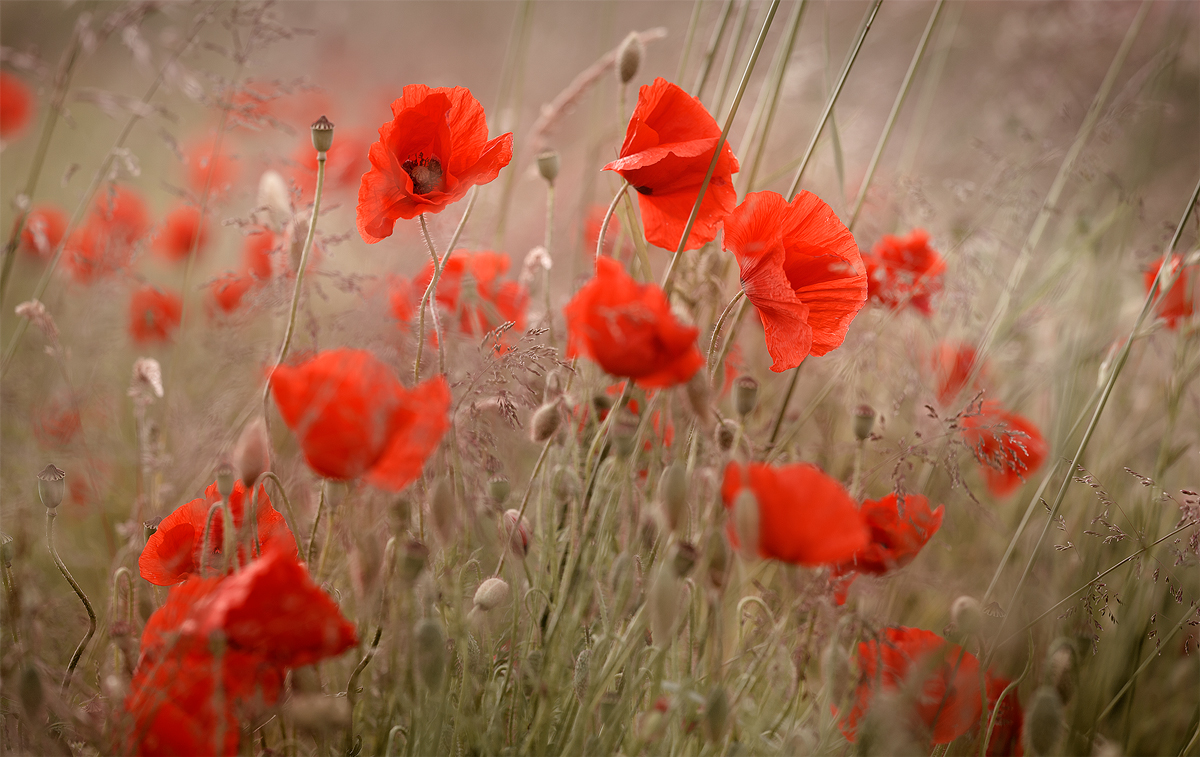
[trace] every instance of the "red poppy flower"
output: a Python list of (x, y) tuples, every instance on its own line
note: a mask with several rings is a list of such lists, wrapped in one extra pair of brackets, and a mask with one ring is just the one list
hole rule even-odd
[[(836, 480), (809, 464), (772, 466), (760, 463), (740, 464), (732, 461), (725, 469), (722, 496), (726, 509), (731, 511), (741, 489), (750, 489), (757, 501), (759, 525), (758, 550), (762, 557), (800, 565), (814, 566), (844, 562), (868, 546), (868, 529), (852, 498)], [(735, 546), (740, 543), (732, 519), (728, 525), (728, 533)]]
[[(509, 256), (487, 250), (471, 252), (457, 249), (444, 266), (438, 285), (437, 300), (442, 308), (450, 312), (464, 333), (482, 334), (506, 322), (513, 321), (517, 330), (524, 329), (524, 315), (528, 300), (528, 291), (516, 281), (499, 279), (510, 267)], [(433, 265), (430, 261), (412, 283), (418, 304), (433, 275)]]
[[(1200, 266), (1193, 265), (1185, 267), (1173, 287), (1160, 298), (1157, 310), (1158, 316), (1165, 320), (1168, 328), (1176, 329), (1179, 320), (1188, 318), (1193, 314), (1196, 295), (1193, 291), (1189, 297), (1193, 279), (1200, 275)], [(1148, 293), (1160, 269), (1163, 265), (1164, 259), (1160, 257), (1144, 274), (1144, 286)], [(1182, 266), (1182, 256), (1171, 256), (1170, 268), (1162, 274), (1164, 282)]]
[(29, 212), (20, 239), (20, 250), (31, 257), (49, 258), (62, 240), (68, 220), (65, 212), (55, 205), (37, 205)]
[(229, 190), (237, 180), (238, 169), (235, 161), (228, 153), (228, 142), (223, 142), (220, 153), (214, 154), (215, 140), (194, 142), (185, 152), (184, 160), (188, 185), (193, 192), (200, 196), (207, 189), (210, 194), (220, 195)]
[(207, 229), (202, 226), (199, 209), (193, 206), (183, 205), (174, 209), (167, 214), (163, 226), (154, 239), (155, 248), (161, 257), (170, 262), (184, 261), (194, 250), (198, 255), (207, 243), (208, 234)]
[[(640, 88), (638, 102), (631, 117), (618, 160), (609, 163), (602, 169), (616, 171), (636, 189), (647, 241), (664, 249), (676, 250), (721, 136), (721, 129), (699, 100), (663, 78), (658, 78), (651, 84)], [(731, 175), (739, 170), (738, 162), (727, 141), (722, 150), (684, 249), (695, 249), (713, 240), (722, 221), (734, 208), (736, 201)]]
[(32, 119), (35, 103), (33, 95), (22, 80), (8, 72), (0, 71), (0, 140), (10, 141), (18, 137)]
[(450, 204), (461, 199), (472, 186), (490, 183), (512, 159), (512, 133), (488, 141), (485, 115), (482, 107), (466, 88), (431, 88), (424, 85), (407, 85), (400, 98), (392, 103), (393, 120), (379, 127), (380, 140), (371, 145), (369, 153), (371, 169), (362, 176), (357, 211), (359, 233), (367, 243), (375, 243), (391, 235), (396, 220), (413, 218), (422, 213), (438, 213)]
[(932, 314), (930, 298), (942, 290), (942, 277), (946, 269), (946, 264), (939, 254), (929, 246), (929, 233), (922, 229), (915, 229), (906, 237), (884, 236), (877, 244), (870, 257), (866, 259), (869, 283), (869, 297), (896, 309), (908, 303), (926, 315)]
[(364, 476), (371, 485), (389, 491), (399, 491), (420, 475), (426, 458), (434, 451), (448, 426), (449, 389), (444, 378), (439, 376), (422, 383), (410, 391), (370, 351), (337, 349), (325, 351), (297, 366), (279, 366), (271, 376), (271, 388), (284, 421), (299, 438), (308, 464), (320, 475), (336, 479), (352, 479)]
[(944, 505), (931, 511), (927, 497), (916, 494), (910, 494), (901, 499), (893, 492), (879, 500), (865, 500), (860, 510), (870, 534), (870, 542), (849, 560), (834, 567), (830, 574), (835, 587), (837, 604), (844, 603), (849, 585), (858, 573), (881, 575), (908, 565), (939, 529), (943, 519)]
[(149, 227), (149, 215), (144, 200), (133, 189), (125, 187), (114, 187), (97, 201), (91, 212), (91, 220), (103, 224), (110, 235), (115, 239), (130, 245), (144, 237)]
[(34, 417), (33, 426), (34, 435), (41, 446), (48, 448), (63, 447), (72, 441), (81, 428), (81, 419), (75, 403), (69, 399), (56, 399), (46, 403)]
[(266, 227), (256, 226), (246, 236), (243, 243), (243, 268), (254, 277), (260, 280), (266, 280), (271, 277), (272, 269), (272, 261), (271, 254), (276, 248), (276, 238), (274, 233)]
[(255, 280), (247, 274), (237, 274), (228, 272), (212, 282), (209, 288), (209, 295), (208, 308), (210, 316), (214, 316), (218, 311), (227, 315), (231, 314), (239, 308), (245, 295), (255, 285)]
[(964, 439), (973, 449), (976, 457), (983, 466), (983, 472), (988, 489), (995, 497), (1003, 497), (1015, 492), (1028, 476), (1037, 471), (1048, 456), (1048, 447), (1037, 427), (1025, 417), (1003, 410), (997, 401), (983, 402), (979, 414), (963, 416), (960, 421)]
[(851, 322), (866, 301), (867, 289), (864, 265), (853, 237), (827, 204), (804, 190), (789, 204), (775, 192), (752, 193), (725, 220), (725, 248), (737, 255), (743, 289), (757, 310), (764, 327), (767, 348), (774, 361), (771, 369), (778, 373), (797, 367), (809, 354), (820, 356), (842, 345)]
[[(934, 350), (933, 365), (937, 383), (937, 400), (940, 405), (947, 406), (954, 401), (965, 387), (978, 359), (974, 347), (968, 344), (943, 342)], [(978, 386), (985, 373), (985, 368), (980, 368), (973, 386)]]
[[(1019, 757), (1023, 755), (1022, 733), (1023, 723), (1023, 714), (1016, 689), (1008, 693), (996, 709), (997, 700), (1011, 681), (1002, 678), (994, 677), (989, 670), (985, 675), (987, 700), (987, 719), (992, 718), (991, 712), (995, 709), (995, 724), (985, 753), (987, 757), (1007, 757), (1011, 755)], [(978, 728), (974, 737), (978, 739)]]
[(390, 274), (387, 280), (387, 292), (390, 313), (396, 320), (401, 330), (408, 332), (413, 321), (413, 317), (419, 304), (422, 294), (416, 291), (414, 283), (403, 277)]
[(857, 728), (878, 691), (888, 691), (911, 697), (911, 705), (917, 718), (932, 732), (932, 744), (949, 743), (978, 724), (982, 707), (980, 695), (979, 664), (975, 657), (931, 632), (916, 628), (894, 627), (886, 629), (884, 640), (860, 643), (858, 650), (859, 683), (856, 689), (854, 706), (840, 724), (843, 734), (853, 743)]
[(86, 284), (124, 269), (129, 265), (135, 244), (145, 236), (149, 226), (147, 211), (141, 197), (129, 188), (115, 188), (96, 202), (84, 226), (73, 232), (65, 247), (65, 261), (67, 268), (76, 281)]
[(596, 276), (580, 289), (564, 309), (568, 328), (567, 357), (587, 356), (612, 375), (631, 378), (643, 388), (668, 387), (688, 381), (705, 363), (696, 345), (698, 329), (680, 323), (672, 313), (664, 292), (655, 284), (638, 285), (613, 258), (602, 257), (596, 261)]
[(182, 301), (176, 293), (162, 291), (152, 285), (145, 285), (134, 292), (130, 301), (130, 333), (135, 343), (144, 344), (169, 341), (180, 324), (182, 309)]
[[(362, 176), (370, 167), (367, 158), (371, 142), (359, 134), (349, 130), (339, 130), (333, 145), (326, 156), (325, 190), (340, 190), (359, 185)], [(311, 198), (315, 193), (316, 180), (318, 169), (318, 158), (306, 129), (301, 142), (293, 154), (292, 160), (295, 165), (292, 175), (304, 198)]]
[[(170, 586), (199, 573), (202, 555), (202, 542), (209, 509), (221, 499), (215, 482), (206, 489), (204, 498), (193, 500), (181, 506), (165, 518), (148, 540), (139, 559), (139, 569), (143, 578), (156, 585)], [(257, 498), (256, 527), (258, 541), (262, 551), (275, 548), (295, 557), (297, 553), (295, 540), (282, 515), (274, 509), (264, 487), (260, 486)], [(207, 566), (217, 572), (223, 564), (223, 518), (215, 514), (210, 530)], [(243, 481), (236, 481), (229, 503), (236, 531), (241, 534), (245, 521), (244, 515), (248, 499)], [(238, 544), (238, 559), (245, 563), (249, 556), (244, 545)]]

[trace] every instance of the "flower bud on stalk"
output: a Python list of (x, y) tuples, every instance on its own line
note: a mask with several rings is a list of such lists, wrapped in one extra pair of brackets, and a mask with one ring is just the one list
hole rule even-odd
[(509, 584), (499, 577), (493, 577), (484, 581), (476, 590), (473, 601), (475, 610), (486, 613), (509, 602), (511, 591)]
[(639, 69), (644, 50), (643, 44), (636, 32), (631, 32), (623, 41), (618, 49), (616, 56), (617, 73), (620, 82), (625, 85), (634, 77)]
[(749, 376), (740, 376), (734, 382), (734, 403), (736, 412), (743, 420), (756, 408), (759, 384), (755, 379)]
[(638, 416), (627, 407), (623, 407), (614, 411), (616, 414), (610, 430), (610, 438), (613, 444), (613, 448), (620, 457), (627, 458), (634, 453), (634, 443), (638, 425)]
[(637, 737), (641, 742), (654, 743), (662, 739), (666, 733), (669, 726), (668, 714), (669, 708), (669, 701), (663, 697), (656, 701), (651, 709), (640, 714), (637, 719), (635, 727)]
[(681, 526), (686, 523), (687, 513), (687, 476), (686, 467), (677, 461), (664, 470), (659, 482), (659, 499), (664, 522), (672, 532), (677, 532)]
[(979, 633), (983, 617), (981, 605), (977, 600), (969, 596), (960, 596), (952, 604), (950, 609), (951, 619), (957, 633), (964, 637)]
[(561, 420), (560, 403), (556, 401), (543, 404), (535, 413), (531, 422), (531, 439), (537, 443), (543, 443), (547, 440), (558, 430)]
[(1046, 662), (1046, 681), (1055, 688), (1063, 703), (1068, 703), (1072, 699), (1076, 686), (1076, 654), (1072, 642), (1066, 638), (1058, 638), (1049, 647)]
[(553, 185), (559, 173), (560, 165), (559, 155), (555, 150), (548, 149), (539, 153), (536, 158), (537, 167), (540, 175), (548, 184)]
[(319, 153), (326, 153), (332, 148), (333, 140), (334, 124), (329, 121), (324, 114), (311, 126), (312, 142), (315, 150)]
[(510, 549), (516, 557), (523, 559), (528, 555), (531, 529), (528, 520), (515, 509), (509, 509), (502, 515), (501, 536), (507, 536)]
[(400, 564), (400, 576), (409, 583), (416, 579), (425, 567), (429, 553), (428, 547), (419, 540), (410, 540), (403, 548), (402, 557)]
[(709, 560), (708, 565), (708, 579), (715, 588), (720, 589), (724, 587), (726, 581), (730, 555), (730, 551), (723, 536), (718, 531), (714, 531), (709, 540), (708, 549)]
[(216, 480), (218, 493), (225, 501), (229, 500), (234, 488), (235, 478), (233, 468), (228, 461), (222, 461), (218, 466), (216, 472)]
[(733, 445), (736, 433), (736, 426), (732, 421), (724, 420), (716, 427), (716, 442), (719, 449), (723, 452), (729, 452)]
[(854, 422), (854, 433), (857, 440), (863, 441), (870, 437), (872, 432), (876, 416), (875, 411), (868, 405), (863, 404), (858, 406), (855, 411)]
[(245, 427), (235, 446), (232, 457), (240, 478), (247, 488), (252, 487), (261, 475), (270, 468), (270, 445), (265, 422), (260, 416)]
[(43, 505), (52, 510), (58, 507), (62, 500), (65, 492), (65, 482), (66, 472), (49, 463), (37, 476), (39, 498)]
[(1054, 754), (1059, 743), (1063, 724), (1063, 703), (1056, 689), (1052, 686), (1043, 686), (1035, 692), (1025, 714), (1025, 741), (1027, 753), (1035, 757)]
[(5, 569), (11, 567), (15, 549), (14, 544), (14, 538), (6, 533), (0, 533), (0, 561)]
[(672, 555), (672, 567), (676, 576), (681, 579), (686, 578), (695, 566), (699, 556), (698, 550), (691, 544), (687, 542), (678, 542), (675, 546)]
[(711, 424), (710, 404), (711, 400), (711, 389), (706, 371), (699, 369), (685, 385), (685, 390), (689, 407), (695, 416), (699, 426), (707, 430)]
[(445, 633), (440, 622), (433, 618), (425, 618), (418, 622), (414, 632), (416, 670), (420, 679), (429, 689), (434, 690), (439, 687), (444, 674), (446, 659)]

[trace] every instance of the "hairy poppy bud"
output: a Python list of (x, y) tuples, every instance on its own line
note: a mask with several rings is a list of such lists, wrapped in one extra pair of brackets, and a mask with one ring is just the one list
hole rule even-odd
[(430, 498), (430, 513), (434, 528), (437, 532), (443, 544), (448, 543), (453, 537), (456, 525), (458, 505), (453, 485), (448, 477), (440, 477), (434, 485)]
[(565, 500), (577, 493), (581, 485), (577, 474), (571, 466), (557, 465), (552, 473), (551, 482), (551, 490), (555, 498), (559, 500)]
[(527, 556), (529, 550), (530, 534), (530, 525), (527, 519), (516, 509), (509, 509), (502, 516), (502, 536), (507, 536), (510, 548), (516, 557), (523, 559)]
[(233, 492), (235, 481), (235, 475), (232, 467), (228, 461), (222, 461), (218, 466), (216, 472), (217, 491), (223, 500), (228, 500)]
[(560, 166), (559, 154), (555, 150), (548, 149), (539, 153), (536, 158), (537, 167), (540, 175), (548, 184), (553, 185), (558, 175)]
[(876, 414), (874, 410), (868, 405), (863, 404), (858, 406), (855, 411), (854, 422), (854, 433), (857, 440), (863, 441), (870, 437), (875, 422)]
[(601, 415), (610, 410), (614, 404), (614, 399), (610, 396), (604, 393), (599, 393), (592, 396), (591, 402), (594, 409)]
[(711, 397), (711, 388), (706, 371), (699, 369), (685, 385), (685, 390), (689, 406), (701, 426), (707, 429), (711, 421), (710, 407)]
[(433, 618), (425, 618), (417, 623), (414, 633), (416, 671), (422, 682), (431, 689), (437, 689), (442, 681), (446, 662), (445, 632), (440, 622)]
[(749, 376), (740, 376), (734, 381), (734, 403), (736, 412), (743, 419), (753, 411), (757, 403), (759, 385), (755, 379)]
[(511, 591), (509, 584), (499, 577), (492, 577), (484, 581), (476, 590), (473, 601), (475, 609), (485, 613), (509, 602)]
[(740, 551), (744, 559), (753, 560), (757, 558), (760, 528), (760, 516), (757, 499), (749, 488), (741, 490), (735, 500), (732, 514), (736, 533), (738, 538)]
[(736, 431), (736, 426), (732, 421), (724, 420), (716, 427), (716, 442), (719, 449), (724, 452), (728, 452), (732, 447), (734, 442)]
[(715, 530), (709, 539), (708, 550), (708, 572), (709, 580), (715, 588), (720, 589), (724, 587), (729, 564), (730, 551), (723, 536)]
[(1072, 642), (1066, 638), (1058, 638), (1051, 644), (1047, 654), (1045, 670), (1045, 675), (1047, 683), (1055, 688), (1063, 702), (1067, 703), (1072, 699), (1076, 686), (1076, 653)]
[(312, 141), (315, 150), (320, 153), (326, 153), (331, 149), (333, 142), (334, 125), (323, 115), (311, 125)]
[(38, 492), (40, 500), (44, 506), (50, 509), (56, 508), (62, 501), (65, 491), (65, 482), (66, 472), (49, 463), (37, 476), (38, 482)]
[(544, 404), (536, 411), (531, 422), (531, 439), (537, 443), (543, 443), (547, 440), (558, 430), (561, 420), (560, 404), (556, 401)]
[(403, 548), (402, 557), (400, 564), (400, 573), (403, 579), (410, 582), (416, 579), (426, 565), (429, 553), (428, 547), (419, 540), (410, 540)]
[(685, 578), (690, 573), (698, 559), (699, 554), (696, 548), (688, 542), (677, 542), (672, 555), (672, 567), (676, 576), (681, 579)]
[(488, 495), (493, 502), (498, 505), (502, 505), (507, 500), (511, 490), (511, 486), (509, 480), (501, 475), (491, 478), (488, 484)]
[(270, 443), (265, 422), (260, 416), (245, 427), (236, 444), (232, 456), (240, 477), (247, 488), (252, 487), (261, 475), (269, 469), (270, 461)]
[(590, 649), (584, 648), (579, 654), (576, 659), (574, 668), (573, 683), (574, 692), (578, 702), (582, 705), (586, 704), (588, 687), (590, 675)]
[(1025, 714), (1025, 727), (1024, 732), (1027, 752), (1035, 757), (1054, 754), (1061, 737), (1063, 722), (1063, 704), (1057, 690), (1052, 686), (1042, 686), (1034, 694)]
[(983, 617), (981, 605), (977, 600), (969, 596), (960, 596), (952, 604), (950, 610), (951, 620), (958, 634), (965, 636), (975, 634), (979, 632)]
[(686, 465), (676, 462), (665, 469), (659, 481), (659, 499), (664, 522), (671, 531), (676, 532), (686, 522), (687, 514), (687, 495), (688, 491)]
[(659, 569), (650, 589), (647, 601), (654, 643), (658, 646), (665, 648), (671, 641), (670, 636), (679, 614), (682, 583), (672, 571), (664, 567)]
[(643, 44), (635, 31), (631, 33), (624, 39), (617, 51), (616, 60), (618, 78), (622, 84), (628, 83), (636, 74), (639, 68), (643, 54)]
[(725, 688), (717, 684), (708, 694), (705, 700), (704, 713), (704, 726), (709, 739), (715, 742), (722, 741), (726, 733), (730, 711), (728, 696)]

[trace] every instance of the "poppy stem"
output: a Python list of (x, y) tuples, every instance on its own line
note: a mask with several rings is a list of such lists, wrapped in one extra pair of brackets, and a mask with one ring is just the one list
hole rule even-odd
[[(515, 520), (512, 526), (512, 530), (506, 530), (505, 537), (511, 541), (512, 532), (520, 527), (521, 520), (525, 513), (535, 483), (556, 435), (552, 434), (546, 441), (536, 462)], [(508, 553), (512, 551), (510, 548), (506, 547), (501, 550), (501, 556), (493, 575), (500, 576)]]
[(308, 547), (306, 551), (306, 561), (310, 567), (315, 558), (315, 552), (316, 538), (321, 516), (324, 510), (326, 494), (325, 496), (326, 479), (322, 478), (319, 499), (318, 508), (314, 519), (309, 541)]
[[(617, 206), (629, 187), (631, 186), (629, 181), (624, 179), (621, 186), (608, 207), (602, 220), (597, 240), (597, 247), (595, 257), (597, 261), (603, 254), (603, 246), (609, 225)], [(616, 253), (615, 247), (613, 252)]]
[[(734, 306), (743, 301), (745, 294), (744, 290), (740, 289), (720, 315), (714, 327), (708, 352), (709, 378), (711, 380), (720, 365), (712, 363), (717, 341), (723, 326)], [(733, 341), (731, 337), (725, 343), (721, 356), (722, 361), (727, 353), (729, 344)], [(735, 325), (740, 319), (742, 310), (739, 310), (738, 316), (735, 320)]]
[(255, 491), (266, 480), (271, 480), (275, 485), (279, 494), (282, 498), (287, 511), (287, 515), (288, 525), (293, 535), (298, 533), (298, 522), (293, 507), (281, 482), (277, 475), (271, 471), (264, 471), (258, 478), (254, 485)]
[(776, 415), (768, 445), (768, 449), (773, 448), (778, 437), (786, 411), (796, 387), (798, 380), (799, 371), (804, 362), (792, 370), (792, 375), (787, 389)]
[(97, 623), (97, 617), (91, 603), (82, 589), (70, 573), (57, 552), (54, 541), (54, 520), (56, 516), (56, 508), (47, 508), (47, 518), (46, 522), (48, 550), (60, 572), (71, 586), (82, 602), (89, 616), (89, 628), (86, 634), (77, 647), (69, 663), (61, 686), (60, 695), (65, 695), (69, 688), (74, 671), (85, 649), (96, 631)]
[[(435, 293), (437, 284), (450, 256), (455, 248), (476, 201), (478, 186), (473, 186), (466, 207), (447, 248), (447, 252), (439, 262), (434, 251), (434, 272), (423, 296), (418, 311), (418, 337), (417, 350), (414, 371), (414, 383), (419, 382), (425, 335), (425, 313), (426, 305), (432, 301), (436, 309)], [(423, 213), (420, 220), (424, 229), (425, 223)], [(435, 315), (435, 326), (439, 325)], [(429, 243), (432, 251), (432, 242)], [(430, 237), (426, 236), (427, 242)]]
[(553, 237), (555, 204), (556, 198), (555, 186), (553, 182), (548, 182), (547, 187), (546, 216), (546, 225), (544, 239), (544, 246), (547, 258), (543, 270), (542, 280), (545, 303), (545, 317), (549, 333), (549, 345), (555, 345), (554, 322), (551, 299), (550, 280), (550, 266)]
[[(434, 269), (434, 273), (427, 291), (429, 296), (423, 299), (421, 313), (423, 317), (425, 304), (429, 306), (436, 336), (438, 340), (438, 373), (445, 376), (445, 348), (440, 319), (437, 309), (436, 289), (441, 274), (450, 255), (449, 248), (446, 255), (440, 259), (428, 228), (424, 212), (418, 216), (424, 240), (431, 256)], [(421, 338), (425, 334), (422, 327)]]

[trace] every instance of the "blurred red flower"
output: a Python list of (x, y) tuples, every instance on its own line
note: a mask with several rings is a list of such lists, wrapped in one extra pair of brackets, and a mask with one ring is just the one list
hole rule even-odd
[(144, 344), (169, 341), (180, 324), (182, 309), (182, 302), (178, 294), (163, 291), (151, 285), (144, 285), (132, 293), (130, 304), (130, 333), (135, 343)]
[(251, 227), (250, 233), (245, 236), (243, 244), (243, 269), (258, 280), (266, 280), (271, 277), (272, 269), (272, 262), (271, 255), (277, 244), (276, 236), (270, 229), (261, 226)]
[(929, 246), (929, 233), (922, 229), (915, 229), (906, 237), (884, 236), (876, 245), (871, 255), (865, 259), (868, 277), (869, 297), (895, 309), (908, 303), (926, 315), (932, 314), (930, 298), (942, 290), (942, 277), (946, 269), (946, 264), (939, 254)]
[[(1158, 316), (1165, 320), (1168, 328), (1176, 329), (1179, 321), (1193, 315), (1196, 293), (1190, 291), (1193, 279), (1200, 275), (1200, 265), (1192, 265), (1184, 268), (1175, 284), (1159, 300), (1157, 311)], [(1160, 269), (1164, 263), (1164, 258), (1160, 256), (1144, 274), (1144, 288), (1149, 292)], [(1182, 265), (1182, 256), (1175, 255), (1170, 258), (1169, 268), (1162, 273), (1163, 281), (1175, 274)]]
[(211, 283), (209, 287), (209, 295), (208, 308), (210, 316), (215, 316), (218, 311), (227, 315), (231, 314), (239, 308), (245, 295), (255, 284), (255, 280), (250, 275), (227, 272)]
[(697, 328), (680, 323), (672, 313), (664, 292), (655, 284), (638, 285), (613, 258), (601, 257), (596, 262), (596, 275), (580, 289), (564, 309), (568, 330), (567, 357), (587, 356), (612, 375), (631, 378), (642, 388), (667, 387), (686, 382), (703, 366), (704, 360), (696, 346)]
[(855, 693), (855, 704), (839, 726), (849, 741), (854, 742), (859, 724), (870, 706), (875, 695), (882, 691), (910, 697), (910, 704), (920, 722), (931, 731), (933, 744), (949, 743), (978, 724), (982, 708), (980, 689), (978, 660), (958, 646), (929, 631), (905, 627), (886, 628), (884, 640), (859, 643), (858, 651), (859, 680)]
[(866, 301), (867, 285), (862, 259), (853, 237), (827, 204), (807, 191), (799, 193), (789, 205), (777, 192), (753, 192), (725, 220), (725, 248), (737, 256), (744, 292), (758, 312), (764, 328), (767, 347), (774, 361), (770, 369), (778, 373), (797, 367), (809, 354), (821, 356), (842, 345), (851, 322)]
[[(937, 383), (937, 400), (940, 405), (947, 406), (954, 401), (965, 387), (978, 359), (974, 346), (964, 343), (941, 342), (933, 353), (933, 367)], [(985, 374), (985, 367), (981, 367), (972, 385), (977, 387)]]
[(422, 383), (410, 391), (371, 352), (349, 349), (326, 350), (300, 365), (277, 367), (271, 377), (271, 389), (284, 421), (299, 438), (308, 464), (320, 475), (343, 480), (365, 476), (368, 483), (388, 491), (400, 491), (420, 474), (426, 459), (434, 451), (447, 427), (450, 392), (444, 377), (439, 376)]
[[(650, 85), (642, 86), (618, 159), (606, 165), (603, 169), (616, 171), (636, 189), (647, 241), (664, 249), (676, 250), (721, 136), (721, 129), (699, 100), (660, 76)], [(727, 141), (722, 150), (684, 249), (695, 249), (713, 240), (722, 221), (735, 207), (736, 195), (731, 176), (739, 170), (738, 162)]]
[[(151, 583), (162, 586), (176, 584), (200, 572), (204, 531), (210, 507), (221, 500), (216, 482), (206, 488), (204, 498), (193, 500), (181, 506), (161, 521), (155, 533), (150, 536), (139, 558), (140, 575)], [(258, 489), (255, 529), (261, 553), (272, 547), (295, 557), (297, 552), (296, 542), (282, 515), (274, 509), (264, 487)], [(246, 541), (237, 546), (238, 559), (245, 564), (248, 558), (245, 545), (249, 539), (242, 533), (246, 525), (245, 512), (250, 502), (245, 485), (239, 479), (234, 485), (229, 504), (236, 532)], [(212, 574), (219, 573), (223, 562), (223, 519), (219, 514), (214, 516), (210, 530), (206, 564)]]
[(214, 154), (215, 139), (196, 141), (185, 150), (184, 157), (186, 175), (189, 188), (198, 195), (204, 193), (206, 186), (210, 195), (219, 195), (229, 191), (237, 179), (238, 169), (236, 162), (228, 153), (228, 141), (223, 142), (219, 153)]
[(414, 283), (403, 277), (395, 275), (389, 275), (387, 282), (387, 291), (391, 315), (396, 319), (400, 328), (406, 332), (410, 330), (413, 318), (422, 296), (422, 292), (417, 292)]
[(207, 229), (201, 225), (200, 209), (189, 205), (182, 205), (171, 210), (167, 215), (162, 226), (155, 237), (154, 244), (156, 250), (162, 258), (170, 262), (184, 261), (195, 249), (197, 255), (202, 252), (207, 243), (208, 235)]
[(870, 542), (849, 560), (834, 567), (830, 574), (838, 605), (843, 604), (850, 584), (859, 573), (882, 575), (908, 565), (939, 529), (943, 519), (944, 505), (931, 511), (927, 497), (917, 494), (908, 494), (902, 500), (893, 492), (879, 500), (865, 500), (860, 508), (870, 535)]
[(122, 187), (115, 187), (94, 205), (85, 224), (71, 234), (64, 251), (64, 262), (75, 280), (87, 284), (126, 268), (129, 264), (135, 245), (145, 237), (149, 227), (148, 214), (143, 200), (134, 190)]
[[(1007, 694), (995, 714), (995, 724), (985, 753), (987, 757), (1022, 757), (1023, 753), (1022, 735), (1023, 721), (1023, 714), (1018, 696), (1018, 690), (1014, 689)], [(987, 718), (989, 719), (999, 697), (1011, 681), (993, 676), (991, 671), (987, 671), (985, 685), (987, 697)], [(978, 728), (974, 738), (979, 739)]]
[[(371, 141), (354, 131), (339, 129), (333, 145), (326, 156), (325, 190), (341, 190), (359, 185), (362, 176), (371, 167), (367, 159)], [(292, 160), (295, 165), (291, 175), (302, 193), (302, 197), (307, 200), (314, 196), (318, 166), (317, 152), (313, 148), (310, 136), (306, 130), (300, 143), (293, 154)]]
[[(742, 489), (750, 489), (757, 503), (759, 527), (758, 552), (762, 557), (800, 565), (815, 566), (845, 562), (868, 546), (868, 530), (853, 500), (840, 483), (811, 464), (796, 464), (773, 466), (761, 463), (742, 464), (731, 461), (726, 468), (721, 492), (725, 508), (731, 511)], [(732, 517), (727, 526), (730, 539), (735, 546), (741, 544)]]
[(70, 443), (81, 428), (81, 419), (75, 403), (69, 398), (64, 399), (54, 399), (48, 402), (38, 411), (33, 420), (34, 435), (40, 445), (47, 448), (62, 447)]
[(48, 259), (62, 240), (68, 220), (66, 213), (55, 205), (43, 204), (34, 207), (28, 214), (20, 239), (20, 250), (29, 256)]
[(407, 85), (400, 98), (392, 103), (393, 119), (379, 128), (380, 139), (371, 145), (369, 153), (371, 169), (362, 176), (357, 207), (357, 225), (364, 242), (375, 243), (391, 235), (398, 219), (411, 219), (422, 213), (437, 213), (463, 197), (471, 186), (490, 183), (512, 159), (512, 133), (507, 133), (489, 141), (484, 109), (466, 88), (431, 88), (424, 85)]
[(32, 119), (35, 106), (34, 97), (27, 86), (20, 78), (5, 71), (0, 71), (0, 140), (11, 141), (19, 136)]
[(985, 401), (977, 414), (963, 416), (960, 421), (964, 439), (973, 450), (976, 457), (983, 467), (983, 472), (988, 489), (995, 497), (1003, 497), (1015, 492), (1029, 475), (1037, 471), (1048, 456), (1048, 447), (1037, 427), (1025, 417), (1004, 410), (997, 401)]
[[(524, 315), (528, 300), (528, 291), (514, 280), (501, 281), (500, 277), (509, 270), (510, 262), (509, 256), (488, 250), (474, 251), (456, 250), (446, 263), (439, 281), (436, 296), (437, 302), (455, 318), (464, 333), (480, 335), (509, 321), (514, 322), (517, 330), (524, 330)], [(413, 284), (417, 305), (433, 275), (433, 265), (431, 260), (415, 278)]]

